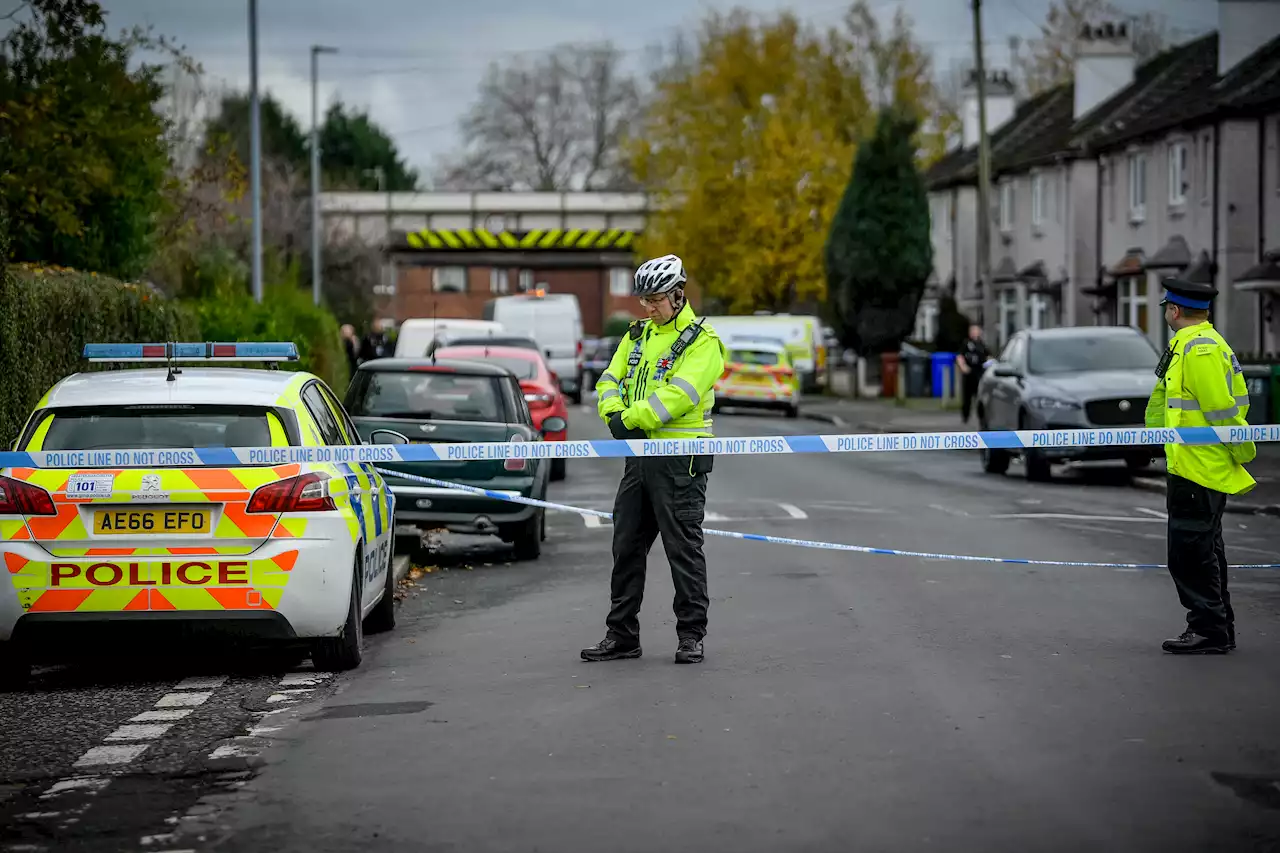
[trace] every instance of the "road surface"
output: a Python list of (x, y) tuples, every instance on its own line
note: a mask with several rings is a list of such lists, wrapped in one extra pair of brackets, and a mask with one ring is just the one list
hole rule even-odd
[[(1159, 648), (1184, 625), (1171, 582), (1163, 571), (999, 565), (848, 554), (710, 538), (710, 628), (703, 665), (675, 667), (671, 582), (659, 547), (653, 553), (642, 623), (643, 659), (583, 664), (577, 650), (600, 639), (608, 601), (609, 523), (557, 514), (539, 563), (511, 564), (497, 541), (450, 539), (403, 603), (395, 632), (370, 639), (360, 670), (328, 679), (290, 661), (244, 661), (218, 651), (194, 661), (181, 651), (126, 648), (112, 666), (80, 661), (42, 672), (31, 691), (0, 697), (0, 847), (7, 850), (460, 851), (979, 851), (1189, 851), (1280, 850), (1280, 571), (1234, 572), (1239, 650), (1228, 657), (1175, 658)], [(711, 478), (708, 527), (933, 552), (1109, 562), (1161, 562), (1165, 553), (1161, 496), (1131, 489), (1117, 470), (1089, 470), (1046, 485), (982, 474), (972, 453), (722, 457)], [(552, 500), (610, 510), (620, 460), (574, 461)], [(1226, 538), (1232, 563), (1280, 562), (1280, 518), (1228, 516)], [(720, 435), (811, 433), (822, 426), (767, 416), (721, 415)], [(599, 423), (575, 409), (574, 437), (604, 437)]]

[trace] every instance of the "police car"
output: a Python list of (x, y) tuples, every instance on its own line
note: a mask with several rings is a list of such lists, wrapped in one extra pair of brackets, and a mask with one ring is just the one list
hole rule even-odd
[(801, 399), (801, 385), (789, 353), (784, 342), (773, 337), (738, 334), (729, 336), (727, 342), (728, 354), (725, 360), (725, 371), (715, 385), (715, 408), (732, 407), (759, 407), (783, 410), (790, 419), (798, 416)]
[[(335, 394), (317, 377), (308, 373), (221, 366), (178, 367), (186, 363), (297, 361), (293, 343), (87, 344), (83, 353), (90, 362), (158, 362), (166, 367), (79, 373), (59, 381), (34, 409), (12, 450), (44, 453), (48, 467), (0, 467), (0, 552), (8, 582), (0, 581), (0, 670), (9, 682), (26, 678), (31, 652), (47, 636), (104, 623), (168, 620), (224, 628), (254, 637), (306, 642), (317, 669), (337, 671), (360, 665), (362, 633), (394, 628), (393, 572), (394, 497), (371, 465), (336, 463), (245, 464), (227, 448), (284, 448), (361, 444), (361, 439)], [(383, 429), (371, 442), (405, 444), (403, 435)]]

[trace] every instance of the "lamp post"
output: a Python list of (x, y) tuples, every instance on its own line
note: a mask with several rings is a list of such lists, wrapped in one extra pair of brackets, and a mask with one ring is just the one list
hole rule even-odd
[(311, 177), (312, 276), (313, 303), (318, 306), (321, 301), (321, 241), (322, 217), (320, 209), (320, 167), (321, 163), (319, 137), (318, 72), (318, 56), (323, 53), (336, 53), (338, 49), (314, 44), (311, 48), (311, 105), (312, 109), (310, 167)]
[(261, 139), (258, 76), (257, 1), (248, 0), (250, 57), (250, 157), (252, 259), (252, 293), (255, 301), (261, 302), (263, 298), (263, 284), (261, 202)]

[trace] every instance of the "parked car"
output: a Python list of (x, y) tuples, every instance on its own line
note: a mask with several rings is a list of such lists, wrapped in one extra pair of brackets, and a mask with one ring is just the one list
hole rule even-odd
[(446, 318), (414, 318), (405, 320), (398, 329), (393, 357), (402, 358), (419, 358), (429, 356), (435, 348), (463, 336), (470, 337), (504, 334), (503, 324), (491, 321), (444, 317)]
[(531, 338), (522, 336), (502, 335), (485, 336), (481, 335), (467, 335), (463, 337), (451, 339), (444, 345), (452, 347), (465, 346), (478, 347), (491, 346), (514, 347), (542, 352), (537, 342)]
[[(438, 359), (382, 359), (360, 364), (348, 390), (345, 403), (362, 438), (380, 430), (392, 430), (408, 436), (411, 443), (542, 441), (515, 374), (500, 364)], [(517, 560), (537, 559), (545, 536), (545, 513), (543, 509), (389, 476), (386, 480), (395, 497), (397, 522), (419, 530), (445, 528), (456, 533), (495, 535), (514, 546)], [(386, 463), (382, 469), (444, 480), (535, 499), (545, 498), (550, 467), (543, 460), (460, 459), (456, 460)], [(556, 433), (566, 425), (548, 417), (542, 426)]]
[(783, 410), (790, 419), (798, 416), (801, 396), (800, 382), (784, 342), (780, 340), (748, 336), (727, 339), (728, 356), (725, 362), (725, 370), (715, 387), (715, 410), (724, 406), (737, 407), (759, 407)]
[(585, 392), (589, 394), (594, 390), (595, 385), (599, 378), (607, 369), (620, 342), (621, 337), (607, 337), (599, 339), (593, 339), (584, 343), (583, 374), (582, 384)]
[[(539, 352), (519, 347), (481, 346), (466, 346), (458, 344), (442, 348), (435, 353), (438, 358), (463, 360), (497, 364), (507, 368), (516, 376), (531, 414), (534, 426), (547, 441), (565, 441), (567, 437), (568, 410), (566, 400), (554, 375)], [(566, 474), (566, 459), (551, 459), (550, 478), (554, 481), (564, 480)], [(563, 421), (567, 427), (554, 431), (545, 430), (546, 421), (553, 418)]]
[(557, 374), (561, 388), (577, 404), (581, 403), (583, 387), (581, 362), (582, 356), (583, 322), (577, 297), (572, 294), (548, 293), (541, 288), (523, 294), (499, 297), (488, 301), (484, 307), (484, 319), (500, 323), (507, 333), (526, 336), (536, 340), (552, 370)]
[[(995, 364), (983, 375), (977, 395), (977, 414), (982, 430), (1058, 430), (1145, 426), (1145, 407), (1157, 380), (1154, 372), (1161, 354), (1142, 332), (1126, 327), (1073, 327), (1019, 332), (1011, 338)], [(1029, 480), (1049, 480), (1053, 463), (1072, 461), (1124, 460), (1132, 471), (1146, 468), (1164, 449), (1158, 446), (1068, 447), (1020, 450)], [(1005, 473), (1014, 451), (982, 450), (983, 468), (989, 473)]]

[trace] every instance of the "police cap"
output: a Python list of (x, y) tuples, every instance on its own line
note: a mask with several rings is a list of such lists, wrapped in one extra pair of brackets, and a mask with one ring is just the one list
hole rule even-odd
[(1212, 301), (1218, 294), (1218, 290), (1212, 284), (1193, 282), (1173, 277), (1163, 279), (1162, 286), (1165, 292), (1162, 304), (1168, 303), (1192, 309), (1207, 310), (1211, 307)]

